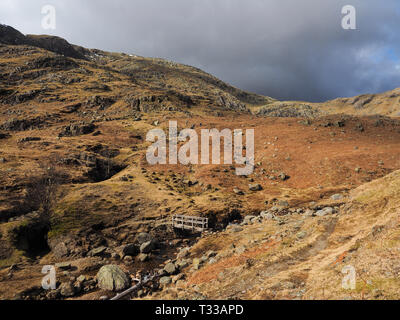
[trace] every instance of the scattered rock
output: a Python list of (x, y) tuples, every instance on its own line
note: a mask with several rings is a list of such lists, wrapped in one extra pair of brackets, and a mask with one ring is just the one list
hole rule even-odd
[(160, 279), (160, 285), (164, 286), (167, 285), (171, 284), (172, 281), (171, 277), (166, 276), (161, 278)]
[(75, 295), (75, 289), (72, 283), (73, 282), (65, 282), (67, 283), (62, 283), (60, 287), (60, 292), (62, 296), (67, 297), (71, 297)]
[(130, 244), (122, 246), (121, 250), (122, 254), (122, 256), (135, 256), (139, 253), (140, 249), (134, 244)]
[(231, 232), (236, 233), (243, 231), (243, 228), (237, 225), (232, 225), (231, 228)]
[(142, 253), (138, 256), (138, 260), (141, 262), (145, 262), (149, 260), (150, 259), (150, 255), (148, 254)]
[(280, 173), (278, 177), (279, 177), (280, 180), (285, 181), (289, 179), (290, 179), (290, 177), (284, 173), (282, 173), (284, 172)]
[(149, 241), (144, 243), (140, 246), (140, 252), (143, 253), (147, 254), (151, 252), (153, 249), (154, 251), (155, 246), (153, 241)]
[(264, 212), (261, 212), (260, 216), (264, 219), (269, 220), (273, 220), (274, 216), (272, 213), (266, 211), (262, 211)]
[(177, 256), (177, 259), (182, 259), (188, 257), (188, 256), (190, 253), (190, 248), (184, 248), (180, 250)]
[(177, 267), (181, 270), (182, 270), (187, 267), (189, 266), (189, 262), (186, 260), (178, 260), (176, 263)]
[(139, 233), (136, 238), (136, 240), (140, 245), (146, 242), (154, 240), (153, 239), (153, 237), (148, 233)]
[(285, 208), (288, 208), (289, 206), (289, 202), (285, 200), (282, 200), (278, 201), (278, 206)]
[(58, 263), (54, 266), (57, 268), (61, 270), (69, 270), (73, 267), (72, 266), (70, 262), (61, 262), (63, 263)]
[(316, 216), (322, 217), (327, 215), (332, 214), (334, 213), (334, 209), (330, 207), (326, 207), (328, 208), (325, 208), (316, 212)]
[(240, 195), (244, 195), (244, 192), (237, 188), (234, 188), (233, 191), (235, 194)]
[(304, 214), (305, 216), (309, 217), (314, 216), (315, 212), (313, 210), (309, 209), (307, 209)]
[(259, 184), (250, 184), (249, 186), (249, 190), (252, 191), (256, 192), (259, 191), (263, 190), (262, 186)]
[(107, 249), (106, 247), (102, 246), (103, 247), (96, 248), (90, 251), (88, 255), (93, 257), (100, 256), (104, 255)]
[(193, 261), (192, 266), (193, 264), (193, 269), (196, 270), (200, 269), (202, 263), (200, 259), (196, 258), (194, 258)]
[(246, 225), (251, 223), (254, 218), (256, 218), (255, 216), (249, 215), (250, 216), (246, 216), (243, 221), (243, 224)]
[(123, 260), (123, 261), (126, 265), (130, 265), (133, 264), (133, 258), (130, 256), (125, 256)]
[(343, 199), (343, 196), (340, 194), (334, 194), (336, 195), (332, 195), (331, 198), (333, 201), (338, 201)]
[(111, 255), (111, 258), (115, 260), (118, 260), (122, 257), (117, 253), (113, 252)]
[(303, 239), (307, 236), (307, 232), (303, 231), (300, 232), (295, 236), (299, 239)]
[(171, 263), (168, 263), (164, 268), (165, 272), (166, 271), (168, 275), (172, 275), (176, 273), (177, 272), (177, 268), (176, 268), (175, 264)]
[(63, 242), (61, 242), (57, 244), (52, 251), (53, 251), (55, 257), (58, 258), (62, 258), (68, 255), (69, 254), (69, 250), (65, 243)]
[(49, 300), (56, 300), (60, 298), (61, 292), (60, 294), (60, 289), (56, 289), (58, 290), (52, 290), (50, 291), (46, 294), (46, 298)]
[(183, 280), (185, 277), (186, 276), (182, 273), (181, 273), (177, 275), (172, 278), (172, 282), (175, 283), (176, 283), (180, 280)]

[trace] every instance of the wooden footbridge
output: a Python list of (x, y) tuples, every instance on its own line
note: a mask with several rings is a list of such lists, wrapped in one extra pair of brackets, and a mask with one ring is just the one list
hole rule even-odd
[(208, 218), (197, 217), (193, 216), (188, 216), (176, 215), (172, 217), (172, 225), (174, 229), (189, 230), (189, 231), (198, 232), (202, 232), (208, 229)]

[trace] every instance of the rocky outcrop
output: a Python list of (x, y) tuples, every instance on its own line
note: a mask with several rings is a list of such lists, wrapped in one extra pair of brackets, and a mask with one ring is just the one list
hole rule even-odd
[(45, 121), (42, 118), (38, 117), (37, 118), (25, 119), (18, 119), (12, 118), (0, 125), (0, 129), (7, 131), (23, 131), (36, 128), (39, 128), (44, 125)]
[(59, 37), (53, 36), (46, 36), (24, 35), (15, 29), (9, 26), (5, 25), (0, 25), (0, 43), (4, 44), (13, 45), (27, 45), (37, 47), (68, 57), (79, 59), (85, 59), (85, 56), (82, 51), (82, 48), (76, 47), (67, 42), (66, 40)]
[(83, 135), (93, 133), (96, 128), (96, 126), (92, 123), (84, 123), (80, 124), (72, 124), (63, 128), (61, 132), (59, 133), (59, 137), (71, 137)]
[(308, 105), (302, 104), (297, 105), (288, 103), (280, 103), (278, 104), (274, 104), (270, 106), (268, 105), (259, 109), (256, 114), (260, 116), (275, 117), (282, 117), (303, 118), (314, 118), (321, 115), (320, 111)]

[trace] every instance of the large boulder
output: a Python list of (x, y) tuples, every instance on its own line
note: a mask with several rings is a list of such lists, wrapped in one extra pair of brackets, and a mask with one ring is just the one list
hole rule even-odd
[(149, 241), (144, 243), (140, 246), (140, 252), (146, 254), (150, 253), (151, 251), (155, 249), (155, 245), (153, 241)]
[(120, 249), (120, 251), (123, 257), (126, 256), (135, 256), (139, 254), (139, 249), (137, 245), (133, 244), (129, 244), (122, 246)]
[(176, 274), (177, 270), (178, 271), (175, 265), (176, 264), (170, 263), (169, 263), (164, 267), (164, 271), (165, 270), (167, 274), (172, 275)]
[(98, 285), (101, 289), (109, 291), (120, 291), (128, 288), (130, 284), (130, 279), (118, 266), (114, 265), (106, 265), (101, 268), (97, 274)]
[(250, 183), (249, 188), (250, 191), (254, 191), (254, 192), (263, 190), (262, 186), (259, 184), (251, 184)]

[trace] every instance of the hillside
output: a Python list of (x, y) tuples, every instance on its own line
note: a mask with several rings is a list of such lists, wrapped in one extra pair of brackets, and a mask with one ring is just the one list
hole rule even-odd
[[(237, 89), (198, 69), (164, 60), (83, 48), (56, 37), (23, 35), (13, 28), (0, 25), (0, 194), (0, 298), (45, 299), (97, 299), (115, 294), (99, 290), (95, 276), (101, 267), (111, 263), (119, 266), (133, 278), (141, 273), (158, 272), (168, 278), (161, 269), (172, 260), (177, 269), (164, 287), (159, 282), (141, 292), (140, 298), (257, 298), (261, 299), (304, 298), (397, 298), (398, 285), (394, 280), (398, 224), (394, 222), (398, 199), (398, 171), (400, 167), (400, 125), (397, 92), (313, 104), (304, 102), (283, 102)], [(255, 129), (255, 171), (251, 176), (239, 177), (231, 165), (168, 165), (150, 166), (145, 159), (147, 131), (157, 128), (167, 130), (170, 120), (178, 121), (178, 128), (193, 128), (199, 133), (201, 129)], [(363, 270), (363, 279), (374, 281), (367, 291), (361, 283), (352, 293), (343, 292), (335, 285), (341, 275), (338, 271), (342, 264), (328, 266), (342, 256), (358, 268), (370, 269), (371, 280)], [(210, 231), (202, 235), (174, 233), (167, 224), (175, 213), (210, 218)], [(42, 265), (57, 264), (58, 281), (70, 289), (46, 292), (40, 288)], [(375, 256), (380, 256), (384, 266), (390, 266), (391, 275), (380, 274)], [(144, 239), (157, 244), (148, 252), (139, 252)], [(369, 238), (368, 233), (376, 224), (384, 230)], [(387, 243), (384, 249), (375, 247), (379, 242)], [(332, 207), (322, 217), (318, 211)], [(333, 287), (322, 291), (324, 283)]]

